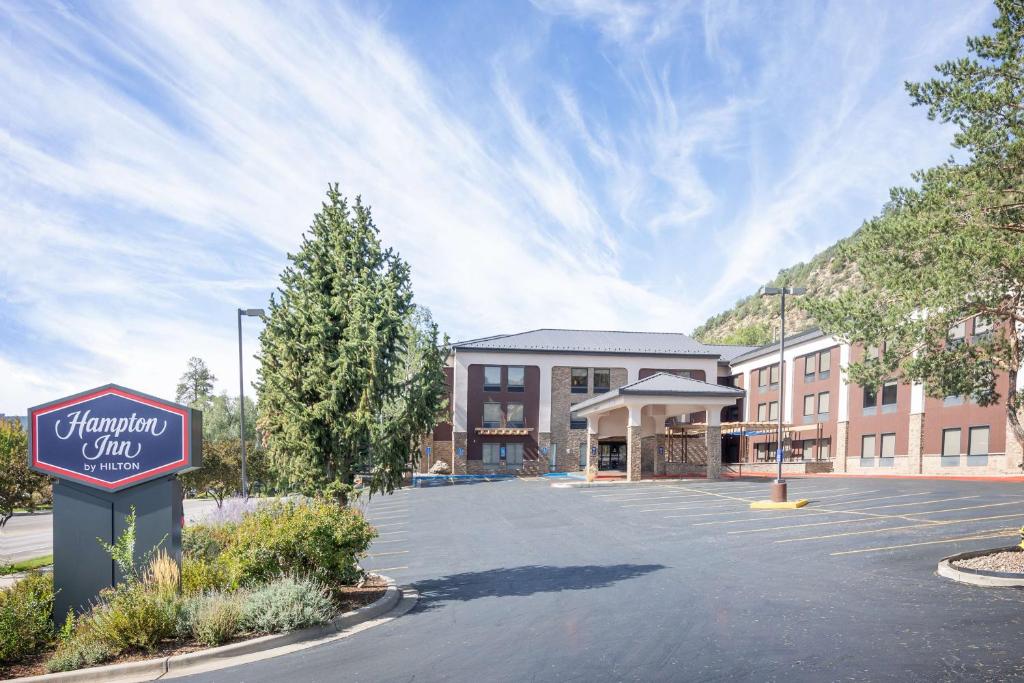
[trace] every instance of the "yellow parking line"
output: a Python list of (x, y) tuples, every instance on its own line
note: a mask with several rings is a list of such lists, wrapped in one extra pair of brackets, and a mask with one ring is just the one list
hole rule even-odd
[(933, 495), (933, 492), (916, 492), (912, 493), (895, 495), (887, 495), (864, 499), (860, 499), (835, 503), (841, 505), (858, 504), (880, 500), (889, 500), (924, 495)]
[(808, 495), (808, 492), (798, 491), (800, 497), (809, 497), (812, 501), (823, 500), (828, 500), (838, 498), (844, 498), (852, 496), (869, 494), (872, 493), (876, 493), (880, 490), (869, 490), (867, 491), (855, 491), (838, 495), (818, 496), (811, 492), (811, 495)]
[(406, 534), (410, 532), (403, 530), (398, 530), (400, 531), (381, 532), (377, 535), (380, 536), (384, 536), (402, 534)]
[[(719, 509), (726, 510), (735, 508), (737, 504), (735, 500), (720, 501), (704, 499), (692, 500), (686, 501), (679, 505), (667, 507), (654, 507), (646, 508), (632, 511), (639, 512), (662, 512), (695, 509)], [(755, 499), (740, 499), (744, 502), (749, 503)], [(746, 506), (742, 506), (747, 510)]]
[(407, 550), (400, 550), (398, 551), (392, 551), (376, 553), (371, 553), (366, 556), (372, 558), (401, 554), (405, 554), (411, 551)]
[(1018, 500), (1006, 502), (967, 506), (958, 508), (940, 510), (917, 512), (910, 512), (904, 513), (910, 517), (924, 515), (967, 510), (989, 508), (1010, 505), (1024, 505), (1024, 501)]
[(695, 497), (678, 498), (674, 500), (665, 502), (655, 503), (644, 502), (640, 503), (632, 503), (618, 506), (622, 508), (645, 507), (668, 506), (683, 504), (688, 504), (700, 500), (706, 500), (706, 497), (700, 496), (693, 496)]
[[(917, 513), (909, 512), (902, 515), (885, 515), (863, 512), (863, 510), (879, 509), (912, 505), (922, 505), (959, 500), (966, 498), (974, 498), (978, 496), (967, 496), (948, 499), (942, 499), (931, 501), (922, 501), (884, 506), (875, 506), (858, 510), (831, 510), (825, 509), (819, 512), (801, 515), (801, 518), (838, 514), (848, 514), (863, 515), (866, 520), (852, 520), (846, 519), (808, 524), (777, 526), (766, 529), (753, 529), (730, 532), (728, 534), (754, 533), (761, 531), (778, 531), (794, 527), (850, 523), (854, 521), (860, 521), (884, 519), (905, 519), (909, 521), (917, 521), (912, 518), (918, 515), (972, 509), (971, 507), (929, 511)], [(766, 515), (762, 515), (739, 520), (723, 520), (720, 524), (734, 523), (776, 521), (777, 517)], [(699, 525), (711, 524), (714, 522), (706, 522)]]
[[(749, 505), (742, 505), (729, 512), (729, 508), (715, 511), (700, 513), (690, 513), (678, 515), (666, 515), (663, 519), (685, 519), (697, 517), (720, 516), (743, 514), (749, 514), (750, 510)], [(701, 509), (699, 506), (692, 508), (685, 508), (686, 510)], [(663, 511), (673, 511), (671, 509)]]
[(406, 570), (410, 567), (406, 566), (395, 566), (397, 567), (375, 568), (366, 568), (367, 571), (376, 572), (396, 571), (401, 570)]
[(988, 532), (983, 532), (979, 535), (957, 537), (935, 540), (888, 546), (870, 548), (835, 552), (829, 554), (835, 556), (873, 552), (878, 552), (925, 545), (949, 543), (973, 540), (979, 540), (1011, 536), (1015, 536), (1017, 532), (1016, 528), (1007, 528), (999, 530), (992, 530)]
[(388, 543), (392, 543), (405, 542), (405, 539), (392, 539), (390, 540), (377, 540), (373, 541), (373, 545), (376, 545)]
[(957, 524), (998, 519), (1017, 518), (1024, 518), (1024, 513), (1014, 513), (1012, 514), (955, 520), (929, 522), (921, 524), (907, 525), (860, 531), (838, 533), (818, 536), (776, 540), (774, 543), (786, 543), (811, 540), (821, 540), (831, 538), (866, 534), (908, 529), (927, 527), (945, 526), (953, 524)]
[(381, 528), (395, 526), (401, 526), (406, 524), (408, 522), (395, 522), (397, 523), (379, 524), (375, 524), (374, 526), (378, 528)]

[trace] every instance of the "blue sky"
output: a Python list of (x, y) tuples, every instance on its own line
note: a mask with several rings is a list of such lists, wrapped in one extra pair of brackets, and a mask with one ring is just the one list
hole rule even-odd
[[(110, 381), (169, 397), (189, 355), (205, 357), (226, 390), (238, 391), (234, 308), (263, 306), (331, 180), (371, 204), (383, 239), (411, 263), (417, 297), (454, 339), (550, 326), (688, 332), (784, 267), (808, 258), (877, 212), (892, 185), (908, 182), (910, 172), (948, 157), (951, 132), (909, 105), (902, 82), (929, 77), (934, 63), (963, 54), (965, 36), (986, 32), (996, 12), (980, 1), (886, 2), (628, 2), (624, 0), (467, 1), (463, 2), (279, 3), (233, 2), (57, 3), (17, 1), (0, 5), (0, 96), (5, 104), (0, 229), (0, 412), (23, 414), (28, 405)], [(256, 350), (257, 321), (247, 321), (247, 357)]]

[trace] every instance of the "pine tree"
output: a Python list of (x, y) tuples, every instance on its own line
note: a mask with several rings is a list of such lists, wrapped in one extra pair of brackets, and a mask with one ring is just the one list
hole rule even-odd
[(207, 399), (211, 394), (215, 383), (217, 379), (212, 373), (202, 359), (198, 357), (191, 357), (188, 362), (186, 370), (182, 375), (176, 388), (176, 402), (188, 405)]
[[(1005, 397), (1007, 420), (1017, 441), (1024, 446), (1020, 412), (1024, 403), (1017, 388), (1018, 371), (1024, 362), (1024, 107), (1024, 7), (1019, 0), (996, 0), (1000, 12), (993, 35), (968, 38), (968, 48), (975, 56), (937, 65), (940, 78), (906, 85), (915, 105), (926, 106), (930, 117), (958, 126), (953, 145), (968, 156), (915, 174), (918, 187), (894, 189), (882, 214), (862, 227), (857, 238), (844, 246), (845, 256), (855, 262), (869, 287), (865, 292), (848, 291), (836, 297), (808, 301), (808, 309), (824, 328), (848, 340), (885, 350), (879, 358), (853, 364), (849, 370), (853, 382), (874, 387), (890, 375), (921, 382), (930, 396), (968, 396), (980, 405), (991, 405)], [(968, 333), (991, 329), (987, 333), (970, 335), (968, 344), (951, 338), (951, 330), (964, 325)]]
[(370, 474), (370, 492), (392, 491), (415, 460), (415, 439), (435, 425), (444, 403), (443, 363), (447, 355), (447, 341), (440, 345), (436, 325), (416, 326), (408, 265), (390, 249), (382, 248), (369, 208), (358, 198), (350, 205), (333, 184), (297, 253), (289, 255), (290, 265), (283, 271), (277, 295), (272, 297), (263, 334), (258, 386), (261, 431), (266, 437), (270, 467), (280, 481), (303, 482), (308, 490), (322, 491), (333, 485), (352, 483), (356, 472)]

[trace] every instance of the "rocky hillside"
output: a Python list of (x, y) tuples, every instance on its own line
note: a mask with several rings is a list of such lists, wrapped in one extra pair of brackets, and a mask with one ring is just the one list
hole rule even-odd
[[(777, 339), (779, 323), (779, 297), (761, 297), (755, 292), (736, 303), (731, 309), (712, 317), (693, 331), (692, 336), (706, 343), (749, 344), (765, 344)], [(840, 248), (844, 243), (857, 238), (855, 233), (851, 237), (841, 240), (818, 254), (807, 263), (800, 263), (779, 272), (777, 276), (764, 285), (806, 287), (809, 295), (839, 291), (863, 285), (855, 264), (845, 258)], [(815, 323), (800, 306), (800, 296), (787, 300), (787, 335), (812, 327)]]

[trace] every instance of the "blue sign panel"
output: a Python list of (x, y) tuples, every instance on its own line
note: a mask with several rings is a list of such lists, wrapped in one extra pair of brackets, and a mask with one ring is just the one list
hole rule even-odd
[(71, 480), (108, 491), (116, 491), (173, 473), (200, 466), (201, 432), (201, 415), (193, 422), (193, 412), (190, 408), (113, 385), (109, 385), (29, 409), (30, 434), (29, 463), (32, 469), (52, 477)]
[(777, 449), (776, 458), (777, 463), (782, 463), (783, 461), (784, 450), (782, 448), (778, 448), (780, 449)]

